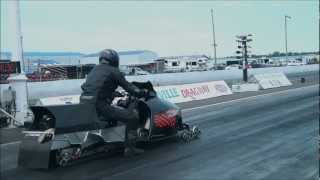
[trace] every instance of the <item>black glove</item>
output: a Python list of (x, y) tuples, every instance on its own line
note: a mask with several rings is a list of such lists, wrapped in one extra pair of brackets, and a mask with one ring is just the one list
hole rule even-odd
[(139, 98), (143, 98), (141, 97), (147, 98), (149, 95), (148, 91), (144, 89), (142, 89), (138, 92), (137, 97)]

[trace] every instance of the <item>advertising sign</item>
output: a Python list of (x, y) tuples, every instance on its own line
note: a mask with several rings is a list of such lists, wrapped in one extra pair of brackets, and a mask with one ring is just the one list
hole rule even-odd
[[(157, 93), (158, 97), (169, 101), (173, 103), (178, 103), (204, 99), (220, 96), (232, 94), (232, 92), (224, 81), (212, 81), (210, 82), (190, 84), (179, 85), (165, 86), (156, 87), (154, 88)], [(79, 99), (80, 95), (71, 95), (69, 96), (49, 97), (40, 99), (38, 106), (39, 105), (49, 105), (70, 104), (75, 104), (79, 103)], [(113, 103), (114, 103), (120, 98), (116, 98)]]
[(232, 92), (225, 82), (223, 81), (213, 81), (209, 82), (201, 83), (187, 84), (181, 85), (165, 86), (155, 87), (156, 92), (157, 90), (157, 95), (161, 98), (169, 101), (175, 103), (188, 102), (188, 101), (205, 99), (219, 96), (232, 94)]
[(266, 74), (258, 74), (253, 76), (256, 81), (258, 82), (262, 89), (276, 88), (278, 87), (285, 86), (289, 86), (293, 84), (288, 80), (288, 78), (282, 73), (270, 73)]

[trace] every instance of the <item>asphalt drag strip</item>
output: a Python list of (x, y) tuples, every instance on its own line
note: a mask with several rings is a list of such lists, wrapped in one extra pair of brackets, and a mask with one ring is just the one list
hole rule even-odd
[[(202, 131), (201, 138), (186, 144), (173, 140), (150, 144), (145, 147), (146, 153), (140, 156), (131, 158), (124, 158), (119, 154), (112, 156), (102, 156), (67, 167), (54, 169), (46, 171), (20, 168), (11, 168), (1, 173), (3, 179), (18, 180), (22, 179), (31, 180), (44, 179), (48, 180), (55, 179), (75, 179), (79, 180), (84, 179), (186, 179), (194, 180), (201, 179), (219, 179), (268, 180), (272, 179), (277, 180), (288, 179), (293, 180), (318, 179), (318, 142), (319, 122), (318, 85), (289, 89), (285, 89), (280, 92), (271, 92), (262, 96), (258, 95), (222, 103), (215, 101), (211, 103), (196, 102), (184, 106), (183, 118), (190, 123), (198, 125)], [(9, 161), (5, 166), (11, 165)]]

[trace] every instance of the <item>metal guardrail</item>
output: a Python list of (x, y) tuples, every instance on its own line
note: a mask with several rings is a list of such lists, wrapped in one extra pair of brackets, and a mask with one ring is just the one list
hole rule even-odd
[(60, 74), (65, 77), (67, 77), (67, 72), (64, 68), (60, 67), (50, 66), (42, 66), (41, 69), (48, 70), (52, 72), (55, 72)]
[(13, 116), (5, 111), (4, 109), (0, 108), (0, 112), (1, 112), (8, 117), (11, 118), (12, 122), (9, 124), (12, 125), (15, 123), (19, 125), (24, 125)]

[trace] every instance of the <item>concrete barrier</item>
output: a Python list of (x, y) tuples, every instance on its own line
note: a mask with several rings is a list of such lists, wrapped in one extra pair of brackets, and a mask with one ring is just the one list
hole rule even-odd
[[(190, 72), (186, 73), (177, 73), (155, 74), (146, 75), (138, 76), (131, 76), (125, 77), (130, 81), (150, 81), (156, 86), (176, 85), (183, 84), (196, 83), (213, 81), (226, 80), (233, 80), (242, 78), (242, 70), (220, 70), (218, 71)], [(36, 82), (28, 83), (29, 100), (37, 99), (47, 97), (64, 96), (69, 95), (80, 94), (81, 90), (80, 86), (84, 81), (84, 79), (77, 80), (68, 80), (58, 81), (40, 82)], [(274, 73), (283, 73), (287, 75), (290, 75), (298, 73), (319, 72), (319, 65), (306, 65), (302, 66), (278, 67), (249, 69), (249, 75), (263, 74)], [(0, 84), (0, 95), (2, 90), (8, 88), (8, 84)]]
[(42, 106), (42, 105), (46, 106), (50, 105), (54, 105), (69, 104), (79, 104), (80, 96), (81, 95), (71, 95), (67, 96), (61, 96), (53, 97), (43, 98), (39, 99), (36, 103), (36, 105)]
[(260, 87), (259, 84), (255, 83), (247, 83), (243, 84), (236, 84), (232, 85), (232, 92), (242, 92), (255, 91), (259, 91)]
[(258, 82), (261, 88), (261, 89), (278, 88), (276, 87), (288, 86), (292, 85), (292, 84), (285, 75), (286, 74), (280, 73), (270, 73), (266, 74), (260, 74), (254, 75), (252, 76), (252, 80)]
[[(232, 92), (228, 86), (224, 81), (210, 81), (212, 82), (198, 83), (189, 84), (170, 86), (162, 86), (154, 88), (157, 93), (158, 97), (169, 101), (173, 103), (178, 103), (204, 99), (220, 96), (232, 94)], [(72, 95), (68, 96), (60, 96), (56, 97), (42, 98), (38, 101), (37, 105), (49, 105), (72, 104), (78, 104), (80, 95)]]

